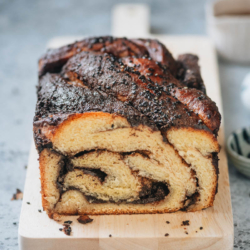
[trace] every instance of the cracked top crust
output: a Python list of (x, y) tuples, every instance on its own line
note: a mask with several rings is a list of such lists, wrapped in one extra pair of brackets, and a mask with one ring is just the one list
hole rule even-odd
[(200, 73), (197, 56), (188, 54), (182, 55), (176, 61), (164, 45), (156, 40), (144, 39), (133, 39), (106, 37), (96, 37), (83, 40), (57, 49), (49, 50), (39, 61), (39, 72), (38, 99), (34, 121), (35, 126), (45, 122), (51, 125), (56, 125), (62, 122), (68, 115), (93, 111), (100, 111), (123, 116), (134, 126), (141, 124), (146, 125), (155, 130), (165, 130), (171, 127), (192, 127), (196, 129), (204, 129), (216, 135), (219, 129), (221, 117), (216, 105), (205, 93), (205, 88)]

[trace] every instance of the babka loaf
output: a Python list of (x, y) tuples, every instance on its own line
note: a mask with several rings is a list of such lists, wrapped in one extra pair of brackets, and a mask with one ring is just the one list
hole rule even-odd
[(39, 155), (42, 201), (43, 207), (51, 218), (55, 214), (86, 214), (90, 215), (99, 214), (164, 213), (181, 210), (196, 211), (212, 206), (217, 191), (218, 175), (218, 153), (220, 149), (217, 138), (221, 118), (217, 106), (206, 94), (198, 63), (198, 57), (190, 54), (181, 55), (176, 61), (165, 46), (156, 40), (133, 39), (106, 37), (86, 39), (57, 49), (49, 50), (39, 61), (39, 82), (37, 90), (38, 98), (34, 120), (34, 138)]

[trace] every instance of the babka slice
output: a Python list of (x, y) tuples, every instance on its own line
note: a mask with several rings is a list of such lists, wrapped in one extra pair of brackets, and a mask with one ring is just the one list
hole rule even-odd
[(181, 55), (176, 62), (171, 54), (162, 44), (155, 40), (132, 39), (105, 37), (87, 39), (55, 50), (51, 50), (39, 60), (39, 83), (37, 93), (38, 99), (34, 121), (34, 137), (39, 156), (42, 190), (42, 205), (51, 218), (55, 214), (107, 214), (158, 213), (173, 212), (182, 209), (189, 211), (197, 211), (213, 205), (218, 184), (218, 158), (219, 146), (216, 138), (221, 118), (215, 103), (205, 93), (205, 88), (199, 71), (198, 58), (191, 54)]

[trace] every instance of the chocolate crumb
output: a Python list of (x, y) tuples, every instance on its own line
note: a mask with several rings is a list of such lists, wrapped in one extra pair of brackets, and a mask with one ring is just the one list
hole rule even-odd
[(165, 222), (168, 224), (170, 224), (170, 222), (168, 221)]
[(69, 224), (64, 224), (64, 226), (63, 230), (66, 235), (70, 236), (70, 235), (72, 231), (72, 230)]
[(169, 236), (168, 232), (167, 234), (166, 232), (165, 237)]
[(77, 219), (79, 223), (84, 224), (85, 224), (89, 223), (93, 221), (93, 219), (92, 219), (87, 215), (82, 215)]
[(204, 229), (202, 228), (204, 227), (200, 227), (200, 230)]
[(197, 234), (197, 231), (196, 232)]
[(13, 222), (13, 225), (17, 225), (17, 223), (15, 222)]
[(30, 205), (30, 202), (27, 202), (28, 205)]
[(182, 221), (181, 227), (182, 226), (189, 226), (190, 224), (189, 225), (189, 220), (185, 220), (187, 221)]
[(73, 222), (69, 220), (68, 221), (64, 221), (64, 224), (71, 224)]
[(59, 231), (62, 231), (63, 229), (64, 228), (59, 228)]
[(186, 232), (185, 230), (185, 234), (188, 234), (187, 230)]
[(112, 237), (111, 233), (109, 236), (110, 237)]
[(39, 208), (38, 212), (41, 213), (42, 212)]
[(21, 190), (17, 188), (16, 191), (15, 195), (14, 193), (13, 196), (11, 199), (11, 201), (14, 200), (22, 200), (23, 198), (23, 194)]

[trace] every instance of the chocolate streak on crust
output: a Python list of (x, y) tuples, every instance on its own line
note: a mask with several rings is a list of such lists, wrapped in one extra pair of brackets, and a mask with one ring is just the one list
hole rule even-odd
[(191, 88), (195, 88), (201, 90), (205, 95), (206, 93), (206, 89), (203, 80), (201, 76), (200, 69), (198, 62), (199, 58), (195, 55), (189, 54), (183, 54), (178, 57), (177, 65), (177, 71), (176, 78), (186, 85), (187, 87)]
[[(162, 77), (164, 77), (165, 82), (155, 82), (139, 72), (136, 67), (132, 68), (125, 65), (122, 60), (107, 54), (102, 55), (94, 53), (82, 52), (70, 59), (64, 67), (62, 73), (64, 77), (68, 77), (72, 80), (78, 79), (84, 82), (90, 89), (101, 90), (108, 94), (113, 96), (122, 101), (128, 103), (151, 120), (153, 120), (159, 129), (173, 127), (171, 126), (182, 127), (192, 127), (196, 129), (204, 129), (210, 131), (203, 123), (195, 113), (170, 94), (170, 89), (172, 90), (174, 85), (172, 84), (167, 85), (169, 77), (173, 78), (170, 73)], [(137, 59), (142, 62), (149, 59)]]
[(132, 39), (133, 42), (141, 46), (145, 47), (149, 54), (149, 55), (154, 61), (159, 62), (166, 66), (169, 71), (170, 69), (171, 74), (175, 76), (177, 74), (178, 68), (178, 62), (176, 62), (172, 55), (167, 49), (164, 45), (157, 40), (147, 39)]
[(198, 115), (201, 120), (200, 121), (204, 122), (215, 135), (217, 136), (220, 125), (221, 120), (221, 116), (215, 103), (207, 96), (202, 93), (202, 92), (195, 89), (181, 88), (176, 88), (173, 84), (173, 88), (169, 90), (173, 96), (177, 98), (180, 101), (185, 104), (190, 108)]
[(157, 40), (147, 39), (132, 39), (133, 42), (141, 46), (144, 46), (148, 52), (150, 57), (156, 62), (159, 62), (167, 68), (171, 73), (177, 79), (183, 84), (189, 88), (194, 88), (199, 90), (206, 94), (206, 89), (202, 78), (200, 72), (200, 68), (198, 64), (199, 59), (196, 55), (188, 54), (184, 54), (179, 56), (177, 62), (172, 55), (167, 49), (164, 45)]
[(221, 117), (217, 107), (215, 103), (207, 96), (203, 92), (193, 88), (189, 88), (184, 85), (175, 78), (173, 76), (166, 68), (165, 66), (160, 63), (150, 60), (147, 58), (124, 58), (123, 60), (126, 65), (130, 66), (136, 65), (136, 69), (143, 75), (147, 77), (144, 80), (144, 82), (148, 81), (152, 84), (156, 84), (156, 87), (162, 87), (167, 93), (167, 95), (171, 95), (185, 105), (190, 110), (194, 111), (199, 117), (209, 129), (213, 131), (213, 133), (217, 134), (220, 125)]

